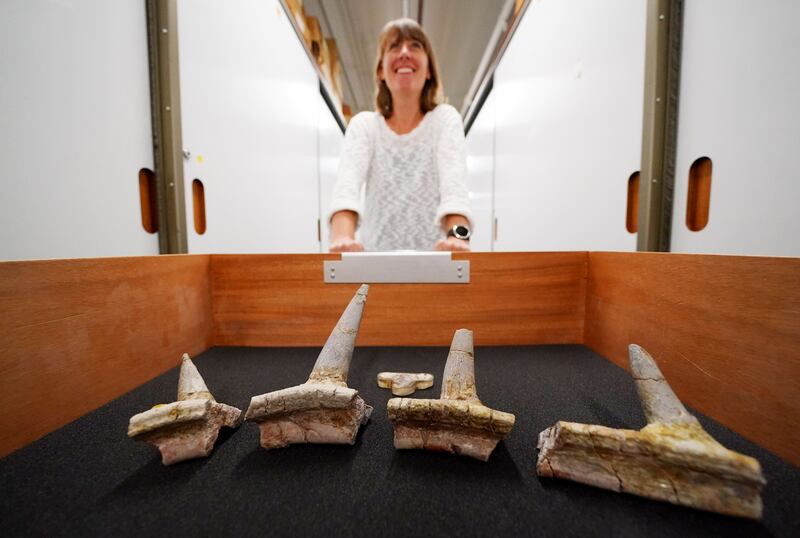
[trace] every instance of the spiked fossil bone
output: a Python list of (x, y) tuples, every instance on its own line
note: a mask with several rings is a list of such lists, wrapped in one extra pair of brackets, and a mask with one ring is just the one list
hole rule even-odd
[(766, 484), (758, 461), (753, 458), (728, 450), (706, 433), (695, 417), (689, 414), (668, 384), (651, 356), (639, 346), (632, 344), (629, 348), (630, 365), (648, 425), (639, 431), (619, 429), (560, 421), (540, 433), (538, 445), (537, 475), (563, 478), (615, 491), (619, 491), (690, 507), (729, 515), (759, 519), (762, 512), (761, 489)]
[(394, 444), (396, 449), (413, 449), (417, 448), (451, 452), (487, 461), (496, 446), (512, 429), (515, 421), (515, 415), (487, 408), (478, 399), (475, 387), (473, 337), (471, 330), (461, 329), (455, 332), (445, 367), (442, 383), (441, 399), (426, 399), (392, 398), (387, 405), (389, 418), (394, 427)]
[(259, 423), (261, 446), (267, 449), (276, 448), (298, 443), (321, 443), (354, 444), (359, 427), (367, 422), (372, 410), (354, 389), (347, 387), (347, 377), (369, 285), (362, 285), (344, 311), (323, 348), (306, 383), (296, 386), (252, 397), (245, 419)]
[(396, 396), (404, 396), (412, 394), (418, 389), (426, 389), (433, 386), (434, 376), (428, 373), (410, 373), (388, 372), (380, 372), (377, 378), (378, 386), (382, 388), (388, 388), (392, 390), (392, 394)]
[(241, 409), (216, 402), (188, 354), (183, 354), (178, 386), (178, 401), (164, 405), (158, 405), (148, 411), (135, 415), (129, 420), (128, 437), (147, 442), (157, 447), (162, 455), (162, 464), (169, 465), (188, 459), (208, 456), (212, 450), (221, 426), (234, 427), (241, 423)]

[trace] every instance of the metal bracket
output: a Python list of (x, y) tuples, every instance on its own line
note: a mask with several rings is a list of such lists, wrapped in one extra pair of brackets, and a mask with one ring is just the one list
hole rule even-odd
[(451, 252), (399, 252), (342, 253), (341, 260), (324, 261), (324, 283), (442, 283), (465, 284), (470, 282), (470, 260), (452, 260)]

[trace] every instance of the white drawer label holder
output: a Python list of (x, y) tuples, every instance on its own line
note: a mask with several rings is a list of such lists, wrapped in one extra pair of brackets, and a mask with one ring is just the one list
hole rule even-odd
[(346, 252), (341, 254), (341, 260), (324, 261), (324, 283), (442, 283), (465, 284), (470, 282), (470, 260), (453, 260), (450, 252), (433, 252), (397, 251), (393, 252)]

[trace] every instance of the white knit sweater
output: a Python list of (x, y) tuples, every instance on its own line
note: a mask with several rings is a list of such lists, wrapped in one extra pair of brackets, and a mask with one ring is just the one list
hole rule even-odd
[[(362, 112), (352, 118), (346, 131), (336, 183), (333, 192), (330, 214), (343, 210), (351, 210), (359, 214), (360, 238), (367, 251), (406, 250), (431, 250), (435, 242), (442, 237), (441, 220), (446, 214), (459, 214), (471, 219), (465, 176), (466, 170), (465, 143), (462, 120), (456, 109), (449, 105), (442, 104), (426, 114), (420, 124), (410, 133), (398, 135), (390, 129), (382, 115), (375, 112)], [(362, 185), (365, 189), (363, 209), (361, 193)]]

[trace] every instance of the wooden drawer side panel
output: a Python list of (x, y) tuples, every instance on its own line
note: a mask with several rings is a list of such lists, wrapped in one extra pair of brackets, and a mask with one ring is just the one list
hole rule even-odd
[(0, 444), (0, 456), (10, 453), (113, 399), (178, 364), (182, 353), (197, 354), (207, 349), (211, 332), (208, 256), (155, 256), (150, 257), (65, 260), (0, 263)]
[(586, 301), (585, 345), (627, 369), (627, 344), (639, 343), (652, 354), (675, 391), (685, 403), (717, 420), (796, 465), (800, 465), (800, 336), (800, 259), (642, 253), (589, 253), (589, 277)]

